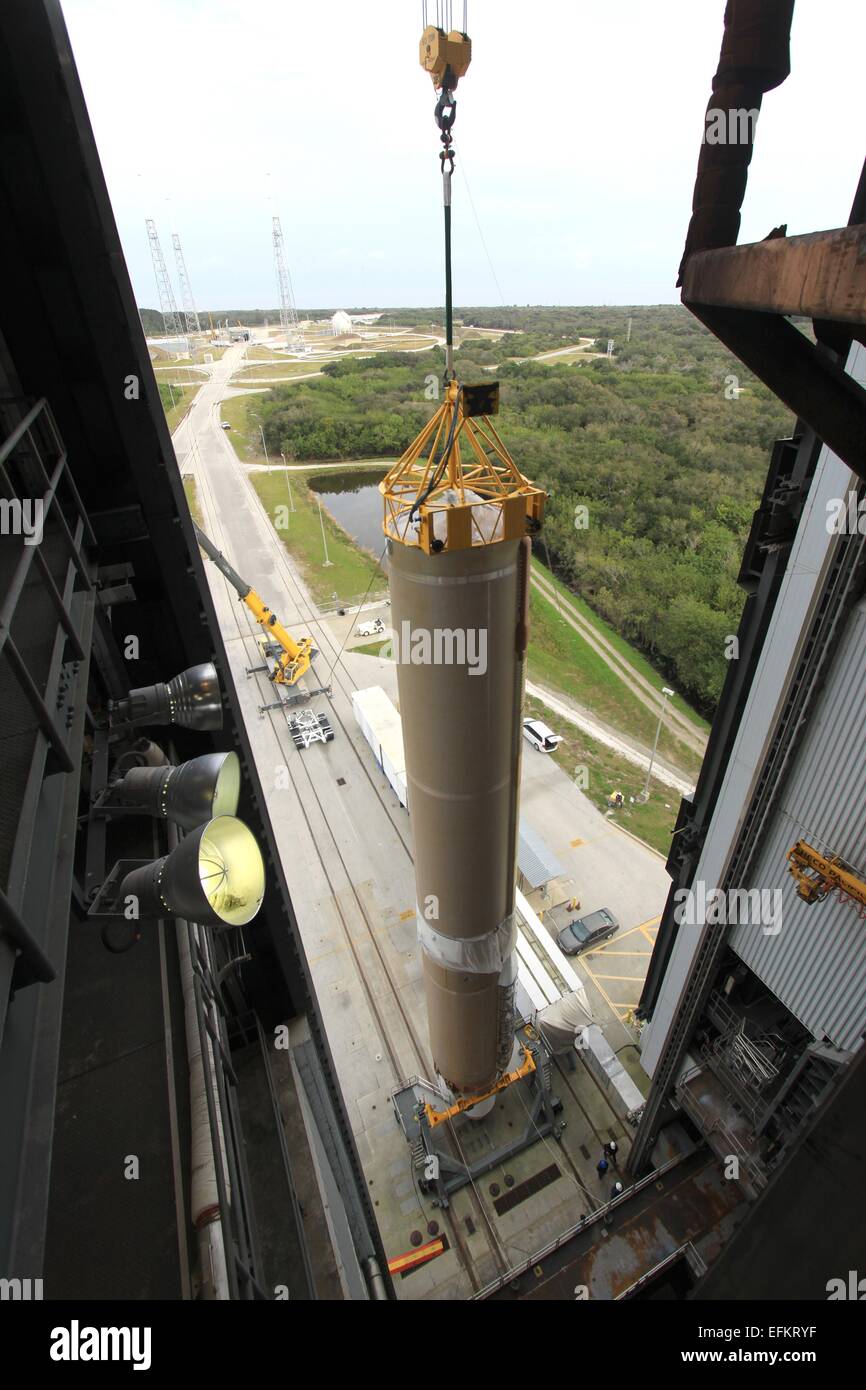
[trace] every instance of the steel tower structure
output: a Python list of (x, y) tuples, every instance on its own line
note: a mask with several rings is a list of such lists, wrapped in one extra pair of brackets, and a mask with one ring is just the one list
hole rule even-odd
[(187, 333), (201, 333), (201, 328), (199, 318), (194, 302), (190, 283), (180, 242), (179, 235), (175, 232), (172, 237), (175, 259)]
[(302, 343), (298, 319), (290, 278), (285, 257), (283, 236), (279, 216), (273, 216), (273, 237), (274, 259), (278, 284), (280, 308), (280, 322), (286, 336), (287, 347), (299, 348)]
[(164, 322), (165, 331), (168, 336), (181, 336), (183, 331), (172, 288), (155, 224), (154, 219), (146, 219), (146, 224), (159, 299), (159, 306)]

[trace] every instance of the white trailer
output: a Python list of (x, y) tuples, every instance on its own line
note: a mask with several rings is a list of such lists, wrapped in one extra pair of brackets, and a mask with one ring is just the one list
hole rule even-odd
[(382, 687), (375, 686), (362, 690), (355, 690), (352, 695), (353, 709), (357, 723), (370, 747), (378, 764), (404, 808), (408, 808), (408, 801), (401, 717)]

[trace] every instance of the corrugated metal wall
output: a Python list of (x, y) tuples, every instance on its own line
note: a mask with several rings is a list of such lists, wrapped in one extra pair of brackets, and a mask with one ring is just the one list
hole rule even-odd
[(837, 853), (860, 870), (865, 867), (864, 806), (866, 802), (866, 741), (863, 736), (866, 707), (866, 602), (861, 602), (849, 618), (826, 686), (803, 738), (802, 745), (748, 888), (782, 888), (781, 929), (777, 935), (764, 934), (760, 927), (739, 925), (732, 930), (730, 944), (740, 957), (805, 1026), (819, 1038), (826, 1035), (837, 1048), (855, 1049), (866, 1026), (866, 919), (859, 918), (856, 905), (830, 900), (809, 906), (796, 897), (794, 880), (787, 871), (786, 852), (801, 838), (825, 853)]

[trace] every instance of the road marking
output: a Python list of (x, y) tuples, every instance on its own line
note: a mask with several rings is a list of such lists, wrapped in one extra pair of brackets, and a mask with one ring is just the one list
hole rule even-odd
[[(634, 1046), (635, 1040), (633, 1035), (629, 1033), (624, 1021), (632, 1006), (616, 1005), (607, 992), (604, 986), (596, 977), (590, 967), (586, 965), (586, 971), (592, 982), (613, 1014), (617, 1017), (627, 1034), (630, 1043)], [(622, 1016), (619, 1015), (622, 1009)]]
[(646, 927), (650, 927), (660, 921), (660, 915), (635, 926), (623, 932), (618, 933), (616, 938), (617, 942), (622, 942), (628, 936), (635, 932), (642, 931)]
[(597, 974), (593, 972), (593, 978), (596, 980), (609, 980), (624, 981), (634, 983), (636, 978), (635, 976), (624, 976), (605, 974)]
[(633, 956), (646, 958), (652, 955), (652, 952), (634, 951), (635, 952), (625, 951), (620, 952), (601, 948), (595, 948), (586, 953), (587, 956), (595, 954), (604, 954), (605, 958), (615, 956), (631, 957)]

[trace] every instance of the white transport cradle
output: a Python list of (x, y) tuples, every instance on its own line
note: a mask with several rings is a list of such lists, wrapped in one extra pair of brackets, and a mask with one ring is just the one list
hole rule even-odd
[(295, 746), (300, 750), (306, 749), (314, 742), (333, 742), (334, 734), (327, 715), (317, 714), (310, 709), (304, 709), (288, 718), (288, 727)]

